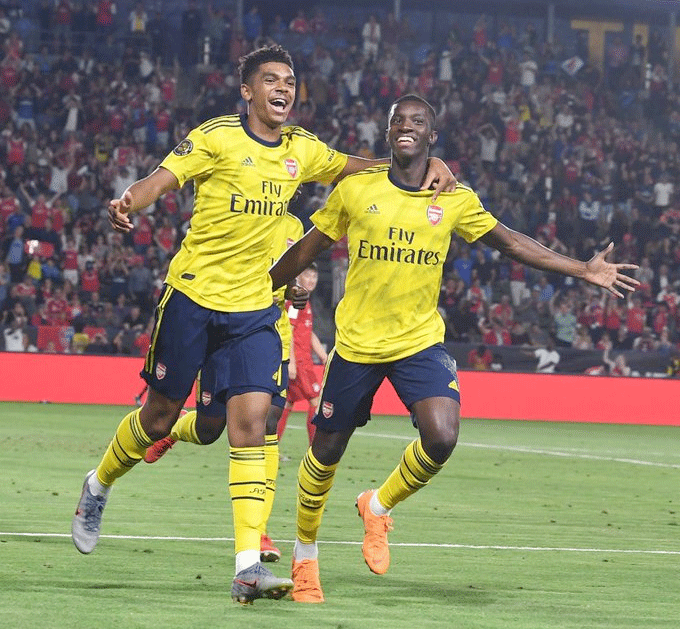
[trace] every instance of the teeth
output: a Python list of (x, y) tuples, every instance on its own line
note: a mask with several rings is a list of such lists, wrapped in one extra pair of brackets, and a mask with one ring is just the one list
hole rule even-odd
[(401, 142), (412, 143), (415, 141), (413, 138), (407, 136), (404, 136), (397, 138), (397, 142)]

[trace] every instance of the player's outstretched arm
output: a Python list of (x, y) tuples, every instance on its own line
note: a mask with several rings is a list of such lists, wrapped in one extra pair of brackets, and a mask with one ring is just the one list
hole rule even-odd
[(483, 242), (515, 260), (541, 270), (556, 272), (575, 277), (604, 288), (617, 297), (623, 297), (622, 291), (634, 291), (640, 282), (622, 272), (637, 269), (637, 264), (614, 264), (606, 261), (606, 256), (613, 250), (613, 243), (586, 262), (580, 261), (555, 252), (542, 245), (531, 237), (508, 228), (499, 222), (493, 229), (479, 239)]
[(146, 177), (131, 184), (119, 199), (114, 199), (109, 202), (108, 211), (109, 222), (116, 231), (129, 232), (133, 227), (129, 214), (140, 210), (152, 204), (161, 196), (170, 190), (178, 188), (179, 183), (175, 175), (165, 168), (160, 167)]
[(320, 252), (329, 247), (334, 241), (314, 226), (296, 243), (286, 251), (283, 255), (271, 268), (269, 272), (273, 283), (273, 290), (276, 290), (294, 279), (313, 262)]

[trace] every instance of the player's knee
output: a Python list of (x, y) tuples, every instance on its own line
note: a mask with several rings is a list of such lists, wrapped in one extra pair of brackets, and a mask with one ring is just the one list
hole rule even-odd
[(277, 434), (277, 430), (279, 419), (281, 418), (283, 409), (276, 406), (272, 406), (269, 411), (267, 415), (265, 427), (265, 434), (270, 435)]
[(429, 435), (421, 439), (424, 451), (431, 459), (437, 463), (442, 464), (448, 460), (452, 453), (457, 443), (459, 431), (459, 419), (456, 415), (455, 417), (448, 417), (436, 424), (436, 429)]
[(143, 407), (140, 412), (140, 418), (142, 426), (148, 437), (154, 441), (161, 439), (168, 435), (179, 415), (182, 405), (176, 401), (156, 398), (152, 399), (147, 399), (147, 403)]
[(214, 443), (221, 435), (224, 429), (226, 421), (226, 417), (213, 417), (198, 413), (196, 421), (196, 434), (202, 445), (208, 445)]

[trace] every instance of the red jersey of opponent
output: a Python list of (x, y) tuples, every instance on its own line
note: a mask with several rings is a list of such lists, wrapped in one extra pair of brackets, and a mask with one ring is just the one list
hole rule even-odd
[(302, 310), (295, 309), (292, 305), (288, 305), (288, 313), (293, 332), (293, 339), (295, 359), (299, 372), (301, 364), (309, 365), (313, 364), (312, 353), (313, 316), (309, 300)]

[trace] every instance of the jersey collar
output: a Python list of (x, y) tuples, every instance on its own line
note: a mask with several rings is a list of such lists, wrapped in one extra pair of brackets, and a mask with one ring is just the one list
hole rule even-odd
[(401, 182), (394, 177), (392, 173), (391, 168), (388, 172), (388, 180), (396, 187), (402, 190), (409, 192), (417, 192), (421, 191), (419, 187), (409, 186)]
[(242, 126), (245, 132), (250, 138), (266, 147), (277, 147), (281, 145), (282, 141), (281, 137), (276, 141), (273, 142), (264, 140), (255, 134), (250, 128), (247, 121), (247, 115), (241, 113), (240, 118)]

